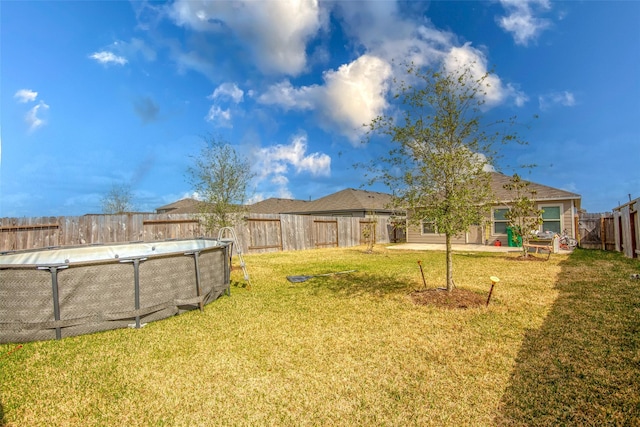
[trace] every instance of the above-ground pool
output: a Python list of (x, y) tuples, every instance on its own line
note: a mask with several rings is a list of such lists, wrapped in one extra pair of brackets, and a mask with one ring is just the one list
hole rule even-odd
[(209, 239), (193, 239), (169, 241), (58, 248), (4, 253), (0, 255), (0, 342), (24, 342), (60, 338), (125, 327), (139, 328), (146, 323), (198, 308), (202, 310), (205, 305), (229, 291), (230, 277), (230, 243)]

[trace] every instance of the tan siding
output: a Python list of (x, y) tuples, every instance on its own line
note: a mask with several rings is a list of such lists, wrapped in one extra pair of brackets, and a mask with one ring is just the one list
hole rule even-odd
[[(422, 234), (419, 226), (410, 226), (407, 231), (407, 242), (414, 243), (419, 243), (442, 244), (446, 242), (446, 238), (444, 234)], [(460, 236), (454, 236), (452, 239), (452, 243), (458, 244), (462, 244), (466, 243), (466, 237), (464, 234)]]
[[(503, 246), (508, 244), (506, 234), (497, 234), (493, 233), (492, 216), (488, 216), (488, 223), (489, 231), (488, 235), (485, 231), (478, 232), (471, 232), (465, 236), (461, 236), (451, 241), (455, 243), (469, 243), (480, 244), (487, 240), (489, 245), (493, 245), (498, 239)], [(561, 223), (561, 230), (566, 229), (569, 235), (575, 238), (574, 223), (574, 217), (571, 200), (562, 200), (558, 201), (546, 201), (538, 203), (537, 207), (542, 208), (545, 206), (560, 206), (562, 214)], [(408, 228), (407, 237), (407, 242), (412, 243), (444, 243), (445, 239), (444, 235), (435, 235), (431, 234), (425, 235), (421, 234), (419, 226), (412, 226)], [(496, 205), (497, 208), (507, 207), (503, 205)]]

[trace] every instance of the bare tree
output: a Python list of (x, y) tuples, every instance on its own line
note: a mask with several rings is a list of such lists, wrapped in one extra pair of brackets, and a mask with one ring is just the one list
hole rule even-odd
[(132, 202), (133, 196), (131, 188), (128, 184), (113, 184), (109, 191), (101, 200), (101, 204), (102, 212), (106, 214), (119, 214), (133, 211), (134, 207)]
[(200, 201), (198, 208), (207, 231), (213, 231), (223, 227), (234, 226), (246, 211), (245, 201), (248, 187), (254, 176), (251, 170), (248, 160), (241, 155), (228, 143), (211, 136), (203, 138), (205, 145), (198, 156), (193, 157), (194, 164), (187, 169), (188, 180), (199, 197)]
[(410, 83), (393, 81), (398, 89), (394, 97), (399, 103), (399, 113), (378, 116), (370, 123), (366, 141), (370, 142), (376, 135), (390, 139), (392, 146), (388, 153), (374, 160), (368, 167), (371, 181), (381, 181), (394, 190), (394, 203), (409, 211), (411, 223), (415, 225), (428, 222), (437, 234), (444, 234), (446, 245), (446, 287), (449, 292), (454, 289), (451, 238), (466, 232), (472, 224), (481, 223), (489, 210), (489, 202), (493, 199), (489, 171), (496, 155), (495, 143), (517, 140), (517, 135), (504, 132), (500, 125), (513, 124), (513, 119), (486, 124), (482, 121), (489, 74), (476, 78), (471, 67), (452, 73), (442, 70), (423, 70), (409, 64), (406, 71)]

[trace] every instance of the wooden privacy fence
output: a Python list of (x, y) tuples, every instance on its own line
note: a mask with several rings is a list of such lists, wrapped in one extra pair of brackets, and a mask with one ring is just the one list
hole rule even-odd
[[(166, 214), (136, 213), (117, 215), (89, 215), (71, 217), (0, 218), (0, 252), (74, 245), (102, 244), (141, 241), (152, 241), (204, 237), (218, 237), (217, 233), (205, 233), (196, 214)], [(298, 250), (328, 247), (349, 247), (366, 243), (367, 236), (373, 235), (377, 243), (388, 243), (393, 230), (388, 224), (387, 217), (379, 217), (375, 220), (353, 217), (322, 217), (301, 215), (269, 214), (251, 214), (235, 227), (237, 237), (245, 252), (260, 252)], [(364, 235), (365, 229), (374, 231)]]
[(616, 250), (614, 228), (614, 220), (611, 213), (602, 214), (600, 213), (580, 213), (578, 220), (578, 230), (580, 247), (587, 249)]
[(613, 213), (615, 232), (615, 250), (623, 252), (628, 258), (636, 258), (640, 257), (640, 197), (613, 209)]

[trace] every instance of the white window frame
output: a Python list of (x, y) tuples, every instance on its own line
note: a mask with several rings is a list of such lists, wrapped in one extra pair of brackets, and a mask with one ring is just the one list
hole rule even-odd
[[(422, 220), (420, 224), (420, 227), (421, 235), (435, 235), (439, 234), (438, 231), (436, 224), (435, 226), (435, 221), (432, 221)], [(431, 232), (425, 232), (424, 228), (425, 224), (431, 224), (432, 226), (433, 231)]]
[[(546, 208), (551, 208), (549, 207), (558, 208), (559, 210), (559, 223), (560, 225), (558, 233), (560, 234), (564, 228), (564, 207), (563, 203), (552, 204), (550, 203), (548, 204), (540, 204), (538, 205), (538, 209), (544, 210), (546, 206)], [(543, 218), (543, 222), (540, 226), (538, 230), (544, 232), (544, 220)]]
[(504, 220), (496, 221), (495, 218), (495, 211), (498, 210), (505, 210), (510, 211), (509, 207), (505, 206), (494, 206), (491, 210), (491, 235), (494, 236), (505, 236), (507, 235), (506, 230), (506, 226), (505, 228), (505, 232), (503, 233), (499, 233), (495, 231), (495, 226), (496, 222), (500, 223), (504, 223), (508, 225), (508, 220)]

